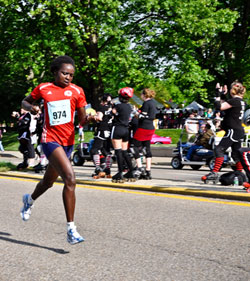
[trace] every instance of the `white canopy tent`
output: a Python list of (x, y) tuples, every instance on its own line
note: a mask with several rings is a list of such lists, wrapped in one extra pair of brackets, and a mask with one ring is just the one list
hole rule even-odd
[(189, 111), (192, 110), (197, 110), (197, 111), (201, 109), (204, 109), (204, 107), (195, 101), (193, 101), (193, 102), (185, 107), (184, 108), (184, 109)]

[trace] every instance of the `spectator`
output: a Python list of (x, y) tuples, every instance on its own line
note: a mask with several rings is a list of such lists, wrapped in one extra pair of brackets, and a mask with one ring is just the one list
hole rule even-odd
[(83, 142), (84, 140), (84, 134), (83, 127), (79, 122), (78, 128), (79, 136), (78, 140), (79, 142)]
[(2, 144), (3, 131), (4, 130), (0, 129), (0, 150), (3, 151), (4, 151), (4, 148)]
[(208, 116), (208, 109), (205, 109), (204, 112), (204, 114), (203, 114), (206, 119)]
[(197, 132), (198, 134), (199, 129), (199, 125), (197, 121), (198, 120), (194, 120), (195, 116), (195, 115), (192, 111), (189, 115), (189, 116), (186, 121), (184, 127), (185, 125), (185, 129), (187, 133), (187, 141), (190, 141), (192, 137), (196, 136)]
[(177, 128), (182, 129), (184, 114), (183, 116), (183, 112), (184, 111), (180, 110), (177, 115)]
[(214, 123), (213, 121), (216, 131), (220, 130), (222, 118), (221, 117), (221, 112), (218, 110), (217, 109), (214, 113)]
[(213, 112), (212, 108), (209, 108), (207, 112), (207, 116), (208, 118), (212, 118), (213, 114)]
[(184, 157), (184, 160), (189, 161), (192, 159), (192, 156), (195, 150), (203, 148), (212, 149), (212, 144), (211, 146), (210, 141), (211, 137), (215, 135), (213, 131), (211, 130), (211, 126), (208, 124), (202, 124), (201, 127), (202, 132), (199, 134), (196, 140), (193, 145), (189, 148), (187, 154), (185, 159)]

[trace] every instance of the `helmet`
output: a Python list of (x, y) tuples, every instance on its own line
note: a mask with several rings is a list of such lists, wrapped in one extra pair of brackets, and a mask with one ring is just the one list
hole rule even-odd
[(250, 124), (250, 109), (247, 109), (244, 114), (243, 119), (243, 123), (247, 126), (249, 126)]
[(131, 98), (133, 97), (134, 89), (129, 87), (125, 87), (121, 89), (117, 92), (121, 95), (121, 96), (127, 98)]

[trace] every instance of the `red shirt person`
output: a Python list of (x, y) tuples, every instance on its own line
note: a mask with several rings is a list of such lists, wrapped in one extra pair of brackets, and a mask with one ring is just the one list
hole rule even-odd
[(67, 87), (63, 88), (52, 83), (43, 83), (38, 86), (32, 91), (31, 95), (34, 100), (42, 99), (44, 100), (45, 116), (45, 122), (41, 142), (43, 143), (52, 142), (54, 141), (62, 145), (66, 146), (74, 144), (74, 115), (75, 109), (83, 107), (87, 105), (83, 89), (71, 83)]
[(34, 201), (50, 188), (60, 175), (64, 183), (63, 194), (63, 201), (66, 215), (67, 225), (67, 241), (71, 244), (75, 244), (84, 241), (83, 237), (76, 231), (76, 227), (74, 223), (75, 199), (75, 175), (69, 158), (73, 150), (74, 138), (74, 114), (77, 109), (79, 122), (82, 126), (87, 120), (85, 110), (86, 101), (83, 89), (71, 83), (73, 79), (75, 68), (74, 60), (70, 57), (66, 56), (60, 56), (52, 61), (50, 70), (54, 76), (54, 82), (41, 84), (34, 89), (31, 94), (22, 101), (22, 107), (33, 114), (37, 114), (37, 108), (32, 104), (37, 100), (44, 99), (45, 122), (43, 130), (41, 143), (45, 154), (49, 161), (44, 177), (37, 185), (32, 194), (25, 194), (23, 197), (23, 206), (20, 213), (23, 220), (26, 221), (30, 218), (31, 210), (34, 205)]

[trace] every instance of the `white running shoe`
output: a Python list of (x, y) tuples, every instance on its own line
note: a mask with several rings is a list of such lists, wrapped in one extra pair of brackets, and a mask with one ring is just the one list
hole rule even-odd
[(84, 238), (76, 231), (76, 227), (72, 228), (67, 231), (67, 240), (71, 245), (79, 243), (84, 241)]
[(23, 197), (23, 204), (24, 204), (22, 208), (20, 213), (21, 217), (24, 221), (28, 221), (30, 217), (31, 213), (31, 209), (33, 208), (34, 204), (29, 204), (28, 202), (29, 194), (24, 194)]

